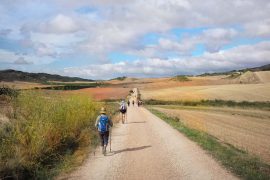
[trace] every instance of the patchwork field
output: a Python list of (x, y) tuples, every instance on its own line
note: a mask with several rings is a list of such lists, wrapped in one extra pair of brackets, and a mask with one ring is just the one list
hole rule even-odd
[(223, 142), (227, 143), (251, 153), (256, 155), (261, 158), (265, 161), (269, 163), (270, 161), (270, 140), (270, 115), (269, 111), (254, 110), (246, 109), (241, 109), (206, 107), (192, 107), (170, 106), (160, 106), (155, 108), (162, 112), (163, 112), (173, 117), (177, 117), (189, 127), (203, 131), (209, 134), (214, 136)]
[(189, 100), (193, 101), (197, 100), (208, 99), (212, 100), (217, 99), (225, 100), (244, 101), (270, 101), (270, 83), (266, 83), (264, 84), (232, 84), (222, 85), (200, 86), (178, 87), (162, 89), (150, 90), (141, 90), (142, 98), (145, 99), (170, 100)]
[(159, 89), (184, 86), (192, 86), (213, 85), (226, 84), (229, 82), (224, 78), (227, 76), (209, 76), (207, 77), (188, 77), (189, 81), (179, 81), (175, 80), (171, 77), (163, 78), (143, 78), (139, 79), (133, 78), (126, 78), (125, 80), (119, 81), (121, 80), (116, 80), (106, 81), (106, 83), (114, 87), (122, 87), (133, 88), (135, 87), (140, 89), (149, 90)]
[(17, 89), (30, 89), (37, 88), (48, 87), (51, 85), (45, 85), (40, 83), (26, 82), (21, 81), (7, 82), (2, 82), (4, 81), (0, 82), (0, 86), (6, 86)]
[(107, 87), (105, 88), (86, 88), (78, 90), (70, 91), (64, 91), (64, 93), (70, 93), (74, 94), (80, 93), (88, 95), (92, 97), (96, 100), (114, 99), (120, 99), (125, 98), (128, 94), (130, 89), (128, 88), (115, 88)]

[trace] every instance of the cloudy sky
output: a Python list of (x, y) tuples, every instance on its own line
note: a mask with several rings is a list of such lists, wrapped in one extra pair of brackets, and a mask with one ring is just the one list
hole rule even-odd
[(32, 72), (42, 72), (96, 79), (106, 79), (118, 76), (149, 77), (169, 76), (179, 74), (198, 74), (206, 72), (223, 71), (270, 64), (270, 0), (264, 0), (143, 0), (56, 0), (0, 0), (0, 69), (14, 69)]

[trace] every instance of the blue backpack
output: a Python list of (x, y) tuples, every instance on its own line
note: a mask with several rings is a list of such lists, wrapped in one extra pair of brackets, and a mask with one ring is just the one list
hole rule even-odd
[(98, 125), (98, 129), (100, 132), (104, 132), (108, 131), (108, 125), (109, 121), (108, 116), (105, 115), (101, 115), (100, 118)]
[(120, 110), (126, 110), (127, 109), (125, 104), (122, 104), (120, 108)]

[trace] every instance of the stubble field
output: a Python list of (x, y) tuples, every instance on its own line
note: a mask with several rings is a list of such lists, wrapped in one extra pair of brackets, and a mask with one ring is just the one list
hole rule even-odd
[(244, 150), (261, 158), (264, 162), (270, 163), (270, 140), (270, 115), (269, 111), (256, 110), (252, 109), (228, 108), (204, 107), (192, 107), (170, 106), (160, 106), (154, 108), (173, 117), (177, 117), (189, 127), (202, 131), (214, 136), (221, 141), (225, 143), (230, 144), (240, 149)]

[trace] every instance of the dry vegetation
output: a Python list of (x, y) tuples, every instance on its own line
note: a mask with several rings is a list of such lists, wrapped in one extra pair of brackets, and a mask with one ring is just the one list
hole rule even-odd
[(7, 103), (12, 107), (12, 111), (9, 115), (9, 121), (0, 126), (0, 178), (29, 179), (33, 178), (38, 179), (48, 179), (53, 175), (59, 173), (57, 167), (64, 166), (70, 166), (71, 162), (69, 156), (76, 156), (81, 159), (85, 158), (89, 144), (94, 142), (95, 130), (93, 126), (98, 110), (100, 105), (94, 102), (88, 97), (76, 95), (66, 97), (59, 94), (48, 94), (43, 91), (28, 91), (19, 93), (18, 97), (13, 97), (11, 101)]
[(2, 82), (4, 81), (0, 82), (0, 86), (7, 86), (11, 88), (20, 89), (32, 89), (36, 88), (47, 87), (51, 85), (45, 85), (40, 83), (26, 82), (19, 81), (9, 82)]
[(108, 87), (104, 88), (87, 88), (78, 90), (70, 91), (66, 91), (62, 93), (69, 94), (82, 94), (87, 95), (94, 98), (96, 100), (103, 100), (112, 99), (110, 100), (117, 99), (121, 99), (126, 97), (129, 93), (130, 89), (128, 88), (117, 88)]
[[(6, 125), (1, 125), (0, 135), (1, 139), (0, 144), (0, 174), (4, 175), (19, 176), (36, 176), (43, 177), (47, 174), (45, 172), (53, 166), (54, 162), (48, 164), (48, 160), (58, 161), (62, 161), (67, 154), (70, 155), (79, 147), (89, 145), (89, 138), (94, 134), (92, 128), (93, 120), (100, 105), (92, 101), (89, 101), (89, 97), (96, 100), (119, 99), (126, 97), (131, 89), (135, 87), (139, 88), (143, 99), (150, 99), (174, 101), (179, 100), (185, 100), (192, 101), (206, 99), (215, 99), (239, 101), (270, 101), (270, 71), (244, 74), (231, 79), (224, 76), (188, 77), (189, 81), (175, 81), (171, 77), (165, 78), (150, 78), (144, 79), (126, 78), (122, 80), (113, 80), (104, 82), (108, 86), (104, 87), (88, 88), (77, 90), (58, 91), (56, 94), (53, 90), (43, 90), (41, 95), (35, 91), (29, 91), (28, 94), (23, 93), (16, 101), (10, 100), (10, 104), (1, 104), (0, 121)], [(188, 126), (195, 129), (206, 132), (216, 137), (222, 141), (240, 148), (259, 156), (265, 161), (270, 163), (270, 140), (270, 118), (269, 111), (257, 110), (250, 110), (222, 108), (195, 108), (185, 108), (177, 106), (175, 110), (171, 105), (170, 107), (157, 109), (173, 117), (177, 116)], [(36, 83), (20, 82), (5, 82), (4, 84), (17, 89), (33, 89), (36, 87), (44, 87), (51, 86)], [(115, 106), (110, 104), (111, 114), (113, 114)], [(0, 102), (4, 102), (1, 98)]]
[(178, 117), (183, 123), (189, 127), (202, 131), (214, 136), (220, 140), (226, 143), (231, 144), (236, 147), (256, 155), (261, 158), (268, 163), (270, 163), (270, 140), (270, 115), (269, 111), (256, 110), (244, 109), (221, 108), (207, 107), (192, 107), (170, 106), (166, 106), (162, 107), (158, 107), (154, 108), (162, 112), (167, 114), (172, 117)]
[(223, 79), (226, 76), (212, 76), (210, 77), (188, 77), (189, 81), (177, 81), (173, 78), (169, 77), (165, 78), (143, 78), (139, 79), (131, 78), (126, 78), (126, 79), (122, 81), (116, 80), (106, 81), (106, 83), (107, 83), (114, 87), (120, 87), (137, 88), (145, 90), (151, 90), (169, 88), (184, 86), (192, 86), (211, 85), (215, 85), (227, 83), (227, 81)]
[(228, 74), (228, 76), (222, 75), (218, 76), (192, 77), (188, 77), (189, 81), (176, 81), (172, 78), (149, 78), (141, 79), (127, 78), (122, 81), (114, 80), (105, 82), (111, 84), (112, 87), (125, 87), (132, 88), (136, 87), (140, 89), (143, 99), (174, 100), (190, 100), (213, 99), (231, 100), (238, 101), (270, 101), (270, 71), (263, 71), (261, 72), (247, 72), (236, 77), (231, 78)]
[(36, 90), (19, 91), (5, 87), (2, 87), (0, 93), (0, 158), (0, 179), (49, 179), (60, 172), (69, 170), (82, 162), (88, 154), (90, 145), (97, 145), (97, 132), (94, 125), (97, 115), (101, 106), (106, 106), (108, 115), (112, 117), (115, 122), (119, 121), (118, 110), (118, 105), (112, 102), (106, 103), (93, 101), (90, 97), (79, 93), (72, 94), (64, 93), (58, 91)]
[(142, 98), (145, 99), (170, 100), (195, 100), (208, 99), (212, 100), (217, 99), (225, 100), (244, 101), (270, 101), (270, 83), (266, 83), (264, 84), (234, 84), (222, 85), (200, 86), (178, 87), (162, 89), (150, 90), (141, 90)]

